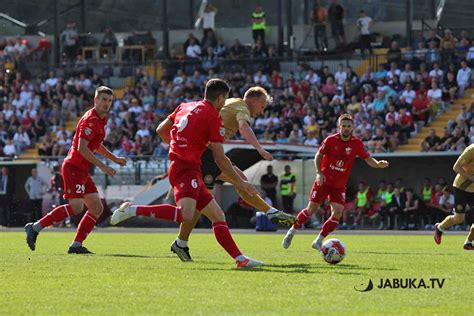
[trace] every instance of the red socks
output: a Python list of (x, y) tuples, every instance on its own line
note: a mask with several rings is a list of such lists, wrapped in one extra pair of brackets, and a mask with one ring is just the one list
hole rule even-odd
[(309, 221), (310, 217), (311, 219), (311, 214), (307, 212), (307, 209), (304, 209), (298, 213), (297, 218), (297, 223), (293, 225), (293, 228), (297, 229), (301, 228), (302, 225)]
[(74, 242), (82, 243), (87, 237), (88, 235), (93, 229), (96, 223), (97, 219), (92, 213), (88, 210), (84, 215), (79, 224), (77, 230)]
[(219, 243), (232, 258), (236, 258), (238, 256), (242, 255), (233, 238), (229, 230), (226, 222), (216, 222), (212, 224), (215, 237)]
[(72, 207), (68, 204), (58, 206), (44, 216), (38, 221), (42, 229), (49, 226), (56, 222), (60, 222), (74, 215)]
[(337, 228), (340, 219), (335, 219), (332, 215), (323, 225), (320, 234), (321, 236), (325, 237), (335, 230)]
[(180, 208), (169, 204), (160, 204), (162, 205), (141, 206), (137, 206), (136, 211), (136, 215), (144, 216), (173, 221), (178, 223), (182, 223), (182, 213)]

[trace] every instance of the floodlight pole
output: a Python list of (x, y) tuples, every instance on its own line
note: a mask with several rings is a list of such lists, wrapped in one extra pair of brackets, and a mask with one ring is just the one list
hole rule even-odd
[(277, 20), (278, 28), (277, 32), (278, 50), (278, 55), (281, 56), (283, 55), (283, 45), (284, 37), (283, 16), (283, 5), (282, 0), (277, 0)]
[(85, 33), (86, 31), (86, 5), (85, 0), (81, 0), (80, 3), (80, 9), (81, 27), (81, 33)]
[(292, 7), (293, 1), (291, 0), (286, 0), (287, 8), (286, 6), (287, 22), (287, 35), (288, 55), (291, 56), (292, 54), (293, 46), (292, 48), (293, 42), (292, 44), (293, 36), (293, 30)]
[(413, 12), (413, 4), (412, 0), (406, 0), (406, 15), (407, 13), (406, 22), (406, 31), (407, 47), (411, 46), (412, 42), (412, 32)]
[(168, 6), (168, 0), (162, 0), (162, 31), (163, 51), (163, 57), (168, 59), (169, 55), (169, 28), (167, 16)]
[(194, 27), (194, 22), (195, 24), (194, 17), (194, 0), (189, 0), (189, 29), (193, 29)]
[(59, 11), (58, 0), (54, 0), (53, 4), (54, 16), (54, 41), (53, 45), (54, 51), (54, 64), (57, 65), (60, 63), (60, 49), (59, 22)]

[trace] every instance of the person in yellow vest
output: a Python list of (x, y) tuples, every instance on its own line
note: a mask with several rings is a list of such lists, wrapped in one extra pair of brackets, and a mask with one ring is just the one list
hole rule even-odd
[[(434, 206), (432, 202), (435, 194), (436, 192), (434, 187), (432, 186), (430, 178), (425, 178), (424, 181), (423, 185), (420, 191), (420, 196), (423, 202), (421, 206), (420, 207), (422, 211), (422, 217), (428, 219), (428, 223), (430, 221), (431, 215), (433, 211)], [(426, 224), (425, 229), (429, 228), (430, 224)]]
[(393, 183), (388, 183), (387, 185), (386, 192), (383, 193), (381, 197), (381, 209), (379, 213), (380, 217), (380, 224), (378, 228), (380, 230), (384, 229), (385, 225), (384, 224), (385, 216), (390, 214), (389, 213), (390, 208), (392, 201), (392, 199), (395, 193), (394, 191), (394, 187)]
[(351, 229), (357, 229), (360, 225), (362, 215), (366, 213), (371, 206), (372, 202), (372, 195), (370, 187), (365, 182), (361, 181), (359, 184), (359, 190), (356, 195), (355, 206), (355, 216), (354, 223), (351, 227)]
[(252, 14), (252, 33), (255, 44), (259, 38), (263, 42), (261, 43), (265, 43), (265, 32), (266, 28), (265, 17), (265, 13), (261, 5), (258, 5), (255, 10)]
[(283, 210), (289, 213), (293, 213), (293, 206), (294, 200), (296, 196), (296, 189), (295, 185), (296, 183), (296, 179), (295, 174), (292, 173), (290, 165), (286, 165), (284, 168), (285, 171), (284, 174), (280, 176), (280, 193), (282, 201)]
[(387, 190), (386, 187), (387, 187), (386, 182), (387, 181), (381, 180), (379, 183), (379, 189), (377, 191), (377, 200), (380, 202), (382, 202), (383, 199), (382, 198), (385, 194)]
[(432, 199), (435, 192), (435, 191), (432, 185), (431, 184), (431, 180), (428, 178), (426, 178), (425, 177), (423, 186), (421, 190), (421, 196), (426, 208), (430, 208), (432, 203)]

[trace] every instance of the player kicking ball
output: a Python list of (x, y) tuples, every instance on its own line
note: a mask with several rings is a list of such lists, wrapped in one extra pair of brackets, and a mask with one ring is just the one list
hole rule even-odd
[[(452, 226), (465, 222), (466, 204), (470, 205), (471, 210), (474, 206), (474, 143), (465, 149), (458, 158), (453, 167), (453, 171), (457, 173), (453, 183), (455, 203), (455, 214), (447, 216), (441, 223), (436, 223), (434, 226), (434, 240), (437, 245), (441, 244), (443, 233)], [(464, 249), (469, 250), (474, 250), (472, 243), (474, 236), (473, 228), (472, 226), (464, 245)]]
[(225, 81), (218, 79), (212, 79), (206, 84), (204, 100), (197, 102), (183, 103), (159, 125), (158, 132), (163, 141), (170, 144), (169, 157), (171, 161), (168, 174), (170, 183), (174, 191), (174, 196), (177, 206), (167, 204), (146, 206), (140, 206), (124, 203), (113, 213), (110, 224), (115, 225), (124, 220), (136, 216), (144, 216), (184, 223), (190, 222), (193, 218), (196, 209), (208, 218), (212, 223), (214, 234), (218, 242), (236, 262), (238, 268), (251, 268), (263, 266), (262, 262), (244, 256), (235, 243), (227, 225), (224, 213), (207, 189), (202, 179), (201, 164), (201, 158), (208, 144), (212, 150), (213, 156), (220, 170), (228, 176), (239, 191), (252, 196), (257, 194), (255, 188), (236, 173), (230, 161), (225, 155), (223, 145), (225, 131), (219, 112), (227, 99), (230, 89)]
[(365, 149), (361, 140), (352, 135), (353, 131), (353, 119), (351, 115), (347, 114), (342, 114), (338, 119), (338, 133), (327, 137), (323, 142), (315, 157), (316, 179), (311, 190), (309, 202), (306, 208), (301, 211), (297, 216), (298, 222), (291, 227), (284, 238), (282, 244), (285, 249), (289, 248), (293, 238), (297, 230), (310, 219), (311, 215), (317, 211), (323, 201), (328, 197), (331, 209), (331, 216), (323, 225), (319, 234), (312, 244), (313, 248), (320, 251), (324, 238), (336, 229), (343, 214), (345, 199), (345, 194), (347, 182), (354, 162), (357, 156), (361, 158), (371, 167), (376, 168), (385, 168), (389, 166), (388, 162), (384, 160), (378, 161), (370, 156)]
[(100, 86), (95, 90), (94, 107), (86, 112), (81, 118), (78, 123), (71, 148), (62, 165), (61, 173), (64, 185), (64, 198), (69, 200), (69, 204), (60, 205), (36, 222), (26, 224), (25, 228), (27, 244), (31, 250), (35, 250), (37, 237), (40, 231), (56, 222), (60, 222), (83, 211), (85, 204), (88, 209), (80, 222), (73, 242), (69, 248), (68, 253), (73, 254), (92, 254), (82, 244), (94, 227), (97, 219), (103, 213), (103, 206), (89, 172), (91, 164), (95, 165), (106, 174), (113, 177), (117, 171), (105, 164), (94, 155), (98, 153), (106, 158), (122, 166), (126, 164), (126, 159), (115, 155), (108, 150), (103, 144), (107, 119), (106, 115), (110, 108), (113, 98), (113, 90), (104, 86)]
[[(229, 139), (239, 131), (246, 141), (253, 145), (262, 158), (266, 160), (273, 160), (272, 155), (264, 149), (258, 141), (250, 125), (251, 119), (263, 114), (266, 105), (271, 102), (271, 98), (264, 88), (256, 86), (248, 89), (245, 93), (243, 99), (237, 98), (231, 98), (227, 99), (220, 113), (225, 129), (225, 139)], [(237, 186), (236, 188), (239, 194), (245, 202), (260, 211), (265, 213), (270, 221), (288, 226), (295, 224), (297, 220), (295, 216), (283, 212), (267, 204), (258, 194), (251, 196), (244, 191), (240, 191)], [(201, 168), (204, 182), (209, 190), (213, 190), (216, 180), (220, 180), (224, 182), (228, 182), (234, 185), (232, 178), (220, 170), (218, 166), (214, 160), (212, 151), (208, 147), (203, 154)], [(200, 213), (196, 211), (192, 220), (186, 223), (181, 223), (178, 236), (171, 246), (171, 251), (175, 253), (182, 261), (192, 261), (188, 246), (189, 236), (199, 220)], [(238, 173), (241, 179), (247, 181), (246, 176), (238, 167), (234, 166), (234, 170)], [(168, 134), (173, 125), (169, 124), (161, 129), (162, 133)]]

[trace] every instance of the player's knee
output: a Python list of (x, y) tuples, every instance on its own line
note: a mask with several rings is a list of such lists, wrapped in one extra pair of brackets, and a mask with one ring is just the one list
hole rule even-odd
[(182, 215), (182, 222), (185, 223), (192, 222), (194, 217), (194, 212), (185, 210), (183, 208)]
[(90, 213), (91, 212), (97, 217), (101, 215), (103, 211), (103, 205), (101, 203), (97, 203), (99, 204), (96, 204), (90, 208), (89, 209)]
[(312, 214), (316, 213), (319, 208), (319, 204), (315, 203), (309, 203), (307, 208), (307, 212), (311, 214)]
[(463, 213), (456, 213), (453, 217), (453, 222), (455, 225), (463, 223), (465, 218), (465, 214)]

